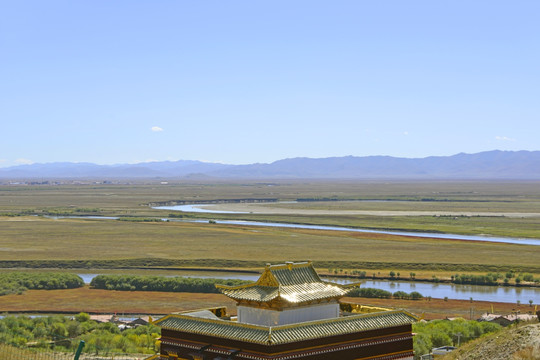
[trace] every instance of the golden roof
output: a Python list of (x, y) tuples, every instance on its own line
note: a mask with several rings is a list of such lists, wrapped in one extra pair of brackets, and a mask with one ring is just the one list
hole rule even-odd
[(372, 313), (292, 324), (272, 327), (240, 323), (218, 319), (198, 318), (187, 315), (168, 315), (154, 323), (164, 329), (180, 331), (195, 334), (210, 336), (267, 345), (275, 345), (352, 333), (411, 324), (418, 320), (413, 315), (404, 311), (383, 311), (385, 312)]
[(313, 267), (311, 261), (307, 262), (295, 263), (289, 262), (284, 264), (274, 265), (267, 264), (264, 271), (259, 279), (256, 283), (252, 284), (237, 286), (216, 285), (219, 290), (227, 296), (237, 301), (252, 301), (260, 303), (265, 303), (276, 300), (280, 300), (286, 304), (297, 304), (327, 299), (337, 299), (342, 297), (354, 287), (359, 286), (359, 284), (342, 285), (321, 280)]

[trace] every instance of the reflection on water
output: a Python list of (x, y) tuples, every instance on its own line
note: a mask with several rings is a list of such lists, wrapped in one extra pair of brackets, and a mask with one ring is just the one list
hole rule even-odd
[[(403, 291), (408, 293), (416, 291), (426, 297), (439, 298), (447, 297), (451, 299), (455, 299), (468, 300), (472, 298), (477, 301), (489, 301), (515, 303), (519, 300), (522, 304), (526, 304), (532, 299), (534, 304), (540, 303), (540, 288), (516, 287), (505, 287), (474, 285), (467, 285), (440, 283), (396, 281), (361, 279), (353, 279), (333, 278), (329, 277), (322, 279), (329, 281), (344, 284), (355, 282), (361, 282), (361, 287), (370, 288), (376, 288), (392, 292)], [(196, 272), (186, 271), (175, 271), (173, 275), (160, 273), (159, 276), (180, 276), (200, 278), (235, 279), (253, 281), (259, 280), (259, 274), (240, 273), (230, 272), (216, 272), (200, 271)], [(83, 279), (85, 283), (89, 283), (97, 274), (77, 274)]]

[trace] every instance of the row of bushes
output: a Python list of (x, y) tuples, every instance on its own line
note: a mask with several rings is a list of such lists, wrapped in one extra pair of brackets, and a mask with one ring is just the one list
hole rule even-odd
[(498, 278), (497, 274), (490, 274), (485, 275), (463, 274), (457, 274), (451, 277), (453, 283), (458, 284), (462, 284), (485, 285), (498, 285)]
[(120, 221), (139, 222), (161, 222), (164, 221), (160, 218), (156, 218), (140, 217), (119, 217), (119, 218), (115, 220)]
[(373, 288), (356, 288), (347, 294), (352, 297), (379, 298), (388, 299), (392, 298), (399, 299), (404, 299), (419, 300), (423, 298), (423, 295), (415, 291), (408, 293), (401, 291), (397, 291), (393, 293), (385, 290)]
[[(154, 258), (130, 258), (126, 259), (102, 260), (104, 259), (80, 260), (0, 260), (0, 268), (75, 268), (98, 269), (155, 268), (174, 267), (178, 268), (241, 269), (250, 269), (260, 267), (262, 262), (254, 260), (203, 259), (176, 259)], [(340, 273), (344, 273), (343, 269), (382, 269), (397, 268), (409, 271), (434, 271), (493, 272), (502, 272), (507, 271), (508, 266), (502, 265), (439, 263), (411, 263), (377, 262), (335, 261), (322, 261), (317, 261), (317, 267), (321, 269), (330, 269), (331, 274), (335, 268)], [(521, 273), (529, 278), (531, 273), (540, 273), (540, 266), (514, 266), (514, 272)], [(354, 270), (358, 275), (362, 275), (365, 271)], [(370, 277), (373, 273), (369, 272), (363, 276)], [(408, 275), (414, 277), (414, 272)]]
[[(485, 275), (467, 274), (457, 274), (451, 276), (451, 282), (457, 284), (488, 285), (500, 285), (499, 280), (503, 280), (503, 285), (508, 285), (510, 278), (515, 277), (515, 283), (519, 285), (522, 281), (540, 283), (540, 278), (534, 278), (532, 274), (528, 273), (523, 273), (517, 276), (512, 272), (508, 272), (505, 277), (499, 273), (489, 273)], [(349, 274), (361, 278), (366, 278), (367, 275), (366, 271), (353, 270), (349, 272), (341, 269), (329, 269), (329, 272), (335, 274)], [(398, 280), (402, 279), (399, 272), (390, 271), (389, 274), (390, 279), (394, 279)], [(410, 280), (416, 280), (416, 273), (410, 271)], [(441, 280), (434, 275), (431, 280), (434, 282), (438, 282)], [(376, 278), (375, 272), (372, 278)], [(380, 271), (378, 275), (380, 276)]]
[(0, 295), (5, 295), (15, 293), (19, 294), (27, 290), (35, 289), (44, 290), (63, 289), (78, 288), (84, 286), (84, 282), (82, 278), (75, 274), (69, 273), (45, 272), (39, 273), (17, 272), (7, 272), (5, 273), (0, 273)]
[(173, 292), (219, 293), (215, 286), (217, 284), (232, 286), (247, 284), (253, 282), (244, 280), (228, 279), (199, 278), (179, 277), (149, 276), (124, 275), (99, 275), (92, 279), (90, 286), (97, 289), (128, 291), (150, 291)]
[(95, 208), (44, 208), (40, 209), (26, 209), (19, 211), (14, 211), (0, 214), (0, 216), (18, 216), (39, 215), (60, 216), (83, 215), (88, 215), (90, 214), (95, 215), (101, 213), (103, 209)]
[(507, 272), (504, 277), (499, 273), (489, 273), (485, 275), (461, 274), (452, 275), (451, 280), (452, 282), (458, 284), (488, 285), (500, 285), (499, 280), (503, 280), (502, 283), (507, 286), (510, 282), (510, 279), (514, 278), (514, 282), (517, 284), (521, 284), (523, 281), (528, 282), (533, 282), (536, 284), (540, 283), (540, 278), (535, 278), (532, 274), (528, 273), (524, 273), (517, 275), (512, 272)]

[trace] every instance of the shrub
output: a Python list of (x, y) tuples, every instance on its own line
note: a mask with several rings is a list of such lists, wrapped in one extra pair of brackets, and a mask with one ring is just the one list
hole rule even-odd
[(348, 296), (355, 297), (376, 298), (384, 298), (388, 299), (392, 297), (392, 293), (391, 292), (379, 289), (371, 288), (357, 288), (352, 290), (352, 291), (348, 293)]
[(403, 291), (397, 291), (393, 293), (393, 297), (397, 299), (408, 299), (410, 298), (409, 294)]
[(461, 334), (459, 339), (460, 345), (484, 334), (494, 332), (500, 330), (501, 326), (497, 324), (485, 322), (480, 322), (469, 320), (459, 319), (454, 321), (442, 320), (435, 320), (427, 322), (418, 322), (413, 325), (413, 332), (417, 334), (413, 339), (415, 353), (418, 360), (421, 355), (429, 353), (432, 347), (437, 347), (447, 345), (457, 345), (457, 340), (456, 334)]
[(90, 286), (97, 289), (128, 291), (151, 291), (176, 292), (220, 293), (215, 285), (218, 284), (233, 286), (247, 284), (253, 282), (233, 279), (206, 279), (182, 277), (146, 276), (122, 275), (98, 275), (92, 279)]
[(38, 273), (22, 272), (7, 272), (5, 273), (0, 273), (0, 295), (13, 294), (21, 294), (25, 291), (31, 289), (41, 289), (46, 290), (61, 289), (76, 288), (84, 286), (84, 281), (78, 275), (70, 273), (65, 273), (43, 272)]
[[(467, 274), (454, 275), (452, 282), (459, 284), (487, 285), (497, 285), (498, 274), (479, 275)], [(505, 278), (508, 279), (508, 277)]]

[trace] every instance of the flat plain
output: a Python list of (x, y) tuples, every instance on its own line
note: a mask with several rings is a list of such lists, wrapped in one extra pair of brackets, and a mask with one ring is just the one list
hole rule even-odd
[[(540, 253), (537, 246), (468, 241), (335, 231), (224, 225), (208, 223), (207, 219), (233, 219), (359, 227), (374, 229), (467, 234), (485, 234), (540, 239), (540, 182), (326, 182), (322, 181), (240, 182), (165, 182), (153, 180), (145, 182), (102, 184), (91, 182), (33, 185), (5, 185), (0, 187), (0, 250), (0, 259), (4, 267), (43, 267), (49, 260), (65, 261), (64, 267), (77, 263), (77, 267), (94, 266), (91, 261), (106, 262), (99, 267), (135, 267), (136, 259), (146, 259), (156, 267), (241, 268), (259, 269), (267, 262), (313, 260), (318, 269), (370, 269), (441, 272), (448, 275), (458, 272), (521, 271), (540, 274)], [(263, 208), (286, 209), (286, 213), (207, 214), (196, 213), (184, 214), (172, 211), (151, 209), (151, 205), (202, 203), (254, 203)], [(48, 218), (43, 215), (92, 216), (119, 216), (128, 221), (82, 218)], [(172, 216), (184, 216), (183, 220), (206, 220), (200, 223), (159, 221), (159, 219)], [(302, 211), (324, 211), (318, 214), (307, 214)], [(140, 268), (150, 267), (141, 260)], [(294, 203), (281, 203), (276, 201), (298, 201)]]
[[(64, 313), (75, 314), (80, 312), (112, 314), (166, 314), (181, 311), (222, 306), (226, 306), (230, 314), (234, 316), (236, 309), (235, 302), (221, 294), (180, 293), (129, 291), (114, 291), (93, 289), (86, 286), (82, 288), (65, 290), (30, 290), (21, 295), (12, 294), (0, 297), (0, 310), (12, 313), (17, 313), (30, 311), (34, 313)], [(507, 303), (476, 301), (432, 299), (414, 300), (345, 297), (342, 301), (380, 307), (406, 309), (426, 319), (433, 319), (451, 317), (477, 318), (481, 314), (488, 312), (492, 309), (497, 312), (509, 313), (517, 309), (524, 313), (533, 311), (534, 307), (524, 304), (519, 305)]]
[[(538, 246), (382, 234), (275, 227), (258, 227), (210, 223), (210, 219), (252, 220), (274, 222), (341, 226), (385, 230), (403, 230), (438, 233), (479, 234), (540, 239), (540, 182), (326, 182), (322, 181), (236, 182), (169, 181), (152, 180), (143, 182), (96, 183), (92, 181), (0, 186), (0, 265), (3, 270), (41, 271), (45, 268), (61, 271), (96, 273), (109, 272), (177, 275), (179, 269), (226, 269), (260, 271), (267, 262), (312, 260), (321, 274), (342, 273), (363, 270), (378, 277), (388, 276), (389, 271), (400, 272), (405, 279), (413, 272), (417, 279), (448, 279), (456, 273), (525, 272), (540, 276), (540, 252)], [(0, 296), (0, 310), (12, 312), (36, 311), (43, 312), (92, 312), (167, 313), (189, 309), (222, 305), (235, 308), (227, 297), (216, 294), (122, 292), (84, 288), (69, 290), (30, 290), (21, 295)], [(381, 306), (405, 308), (429, 318), (466, 315), (472, 311), (488, 311), (492, 303), (437, 299), (416, 301), (409, 300), (349, 298), (346, 300)], [(241, 214), (217, 214), (187, 213), (152, 209), (152, 206), (181, 204), (210, 203), (233, 210), (246, 210)], [(517, 304), (494, 304), (502, 311), (511, 311)], [(122, 220), (89, 218), (84, 216), (118, 217)], [(164, 217), (176, 221), (160, 221)]]

